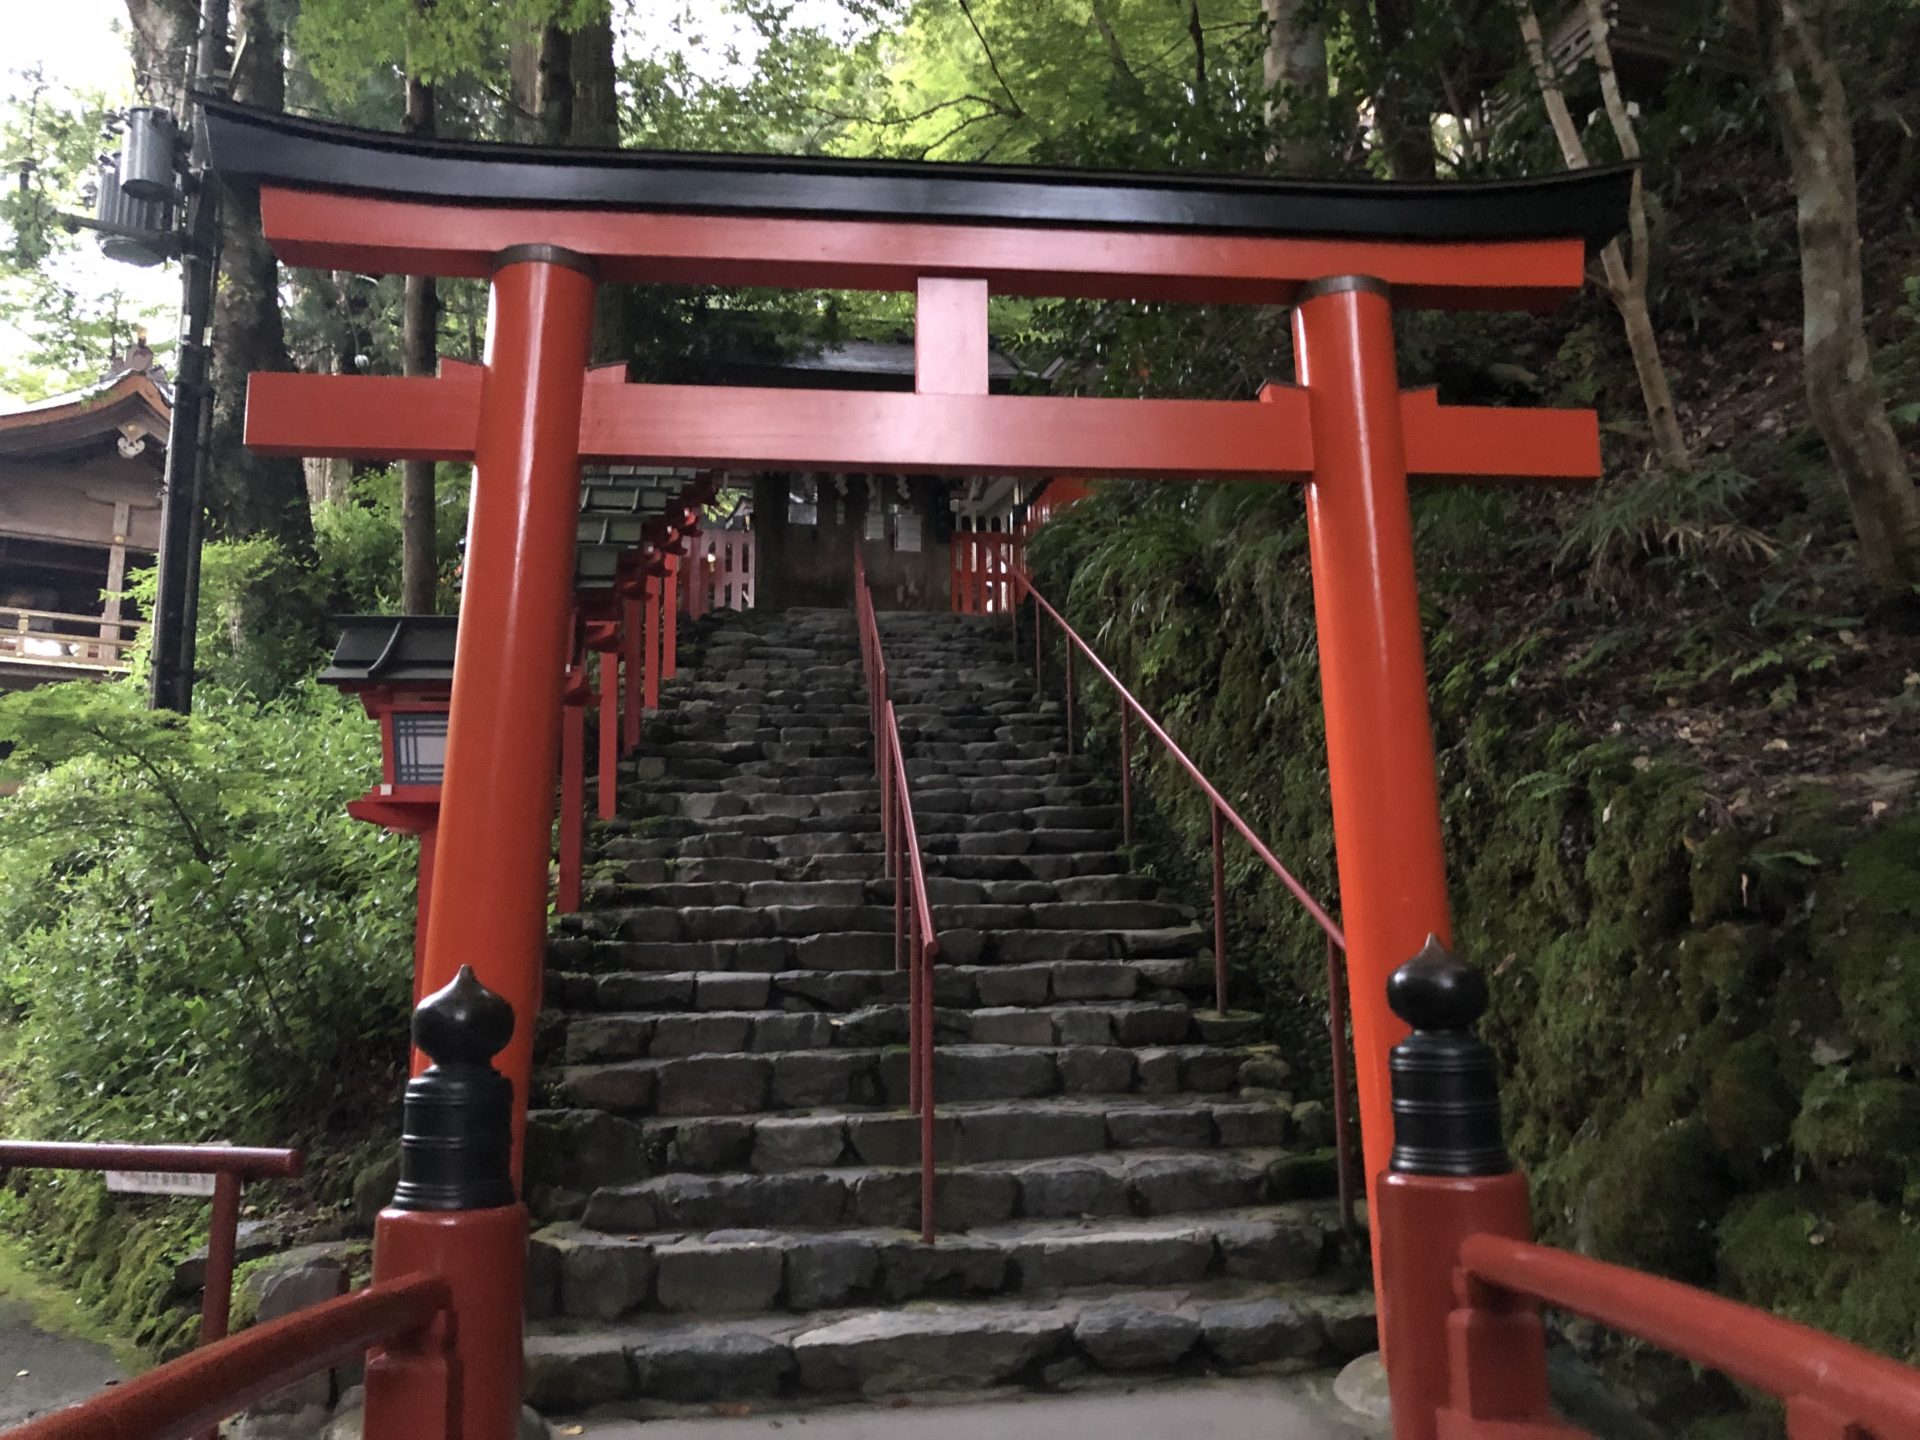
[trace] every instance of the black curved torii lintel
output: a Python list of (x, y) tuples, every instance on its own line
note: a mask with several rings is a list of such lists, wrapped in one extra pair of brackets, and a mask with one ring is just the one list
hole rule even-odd
[(211, 168), (229, 182), (339, 191), (409, 200), (854, 221), (929, 221), (1305, 238), (1344, 237), (1414, 241), (1492, 241), (1581, 237), (1591, 252), (1624, 229), (1635, 166), (1614, 166), (1521, 180), (1424, 183), (1270, 178), (1176, 172), (1123, 172), (941, 162), (570, 148), (418, 138), (286, 115), (208, 97), (204, 102)]

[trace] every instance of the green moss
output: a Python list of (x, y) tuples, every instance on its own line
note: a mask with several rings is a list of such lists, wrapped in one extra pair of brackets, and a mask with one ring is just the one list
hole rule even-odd
[(1901, 1079), (1859, 1077), (1847, 1068), (1838, 1067), (1820, 1072), (1806, 1090), (1791, 1132), (1795, 1149), (1824, 1181), (1843, 1190), (1862, 1190), (1893, 1199), (1914, 1178), (1920, 1161), (1920, 1084)]
[(1732, 1182), (1705, 1122), (1697, 1117), (1665, 1123), (1638, 1112), (1615, 1127), (1587, 1185), (1581, 1228), (1583, 1248), (1601, 1259), (1655, 1269), (1674, 1278), (1699, 1281), (1712, 1278), (1712, 1230), (1732, 1191)]
[(1908, 1362), (1920, 1359), (1920, 1240), (1911, 1221), (1893, 1207), (1866, 1200), (1836, 1205), (1817, 1189), (1773, 1191), (1742, 1201), (1721, 1224), (1718, 1235), (1719, 1269), (1723, 1285), (1739, 1298), (1777, 1311)]
[(1735, 917), (1744, 909), (1747, 886), (1745, 863), (1749, 846), (1747, 838), (1735, 830), (1713, 831), (1692, 847), (1691, 898), (1694, 924), (1706, 924)]
[(10, 1240), (0, 1236), (0, 1295), (26, 1306), (35, 1326), (44, 1331), (106, 1346), (123, 1367), (136, 1371), (146, 1367), (149, 1358), (126, 1335), (106, 1328), (71, 1295), (55, 1287), (30, 1268), (26, 1253)]
[(1798, 1101), (1782, 1070), (1777, 1044), (1768, 1033), (1753, 1033), (1728, 1046), (1711, 1069), (1701, 1104), (1702, 1119), (1722, 1158), (1744, 1185), (1756, 1184), (1786, 1152)]
[(1879, 827), (1847, 850), (1831, 879), (1820, 888), (1814, 909), (1809, 945), (1815, 962), (1832, 972), (1841, 1023), (1848, 1038), (1860, 1043), (1875, 1064), (1884, 1070), (1920, 1068), (1920, 816), (1907, 816)]

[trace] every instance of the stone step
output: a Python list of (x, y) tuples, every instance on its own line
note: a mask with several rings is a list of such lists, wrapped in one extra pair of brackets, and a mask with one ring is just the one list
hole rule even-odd
[[(717, 880), (740, 883), (756, 880), (880, 879), (885, 867), (880, 853), (782, 856), (682, 856), (672, 843), (644, 840), (619, 832), (599, 832), (590, 839), (589, 860), (618, 863), (620, 876), (635, 883), (661, 883), (670, 879)], [(937, 855), (924, 857), (927, 876), (972, 881), (1034, 879), (1052, 881), (1083, 878), (1117, 879), (1126, 877), (1126, 862), (1113, 851), (1005, 856)]]
[[(736, 1115), (850, 1105), (904, 1106), (909, 1098), (909, 1067), (905, 1046), (798, 1049), (755, 1053), (713, 1052), (666, 1058), (568, 1066), (559, 1072), (558, 1094), (568, 1106), (661, 1117)], [(1062, 1095), (1189, 1092), (1213, 1095), (1250, 1091), (1261, 1098), (1284, 1086), (1292, 1071), (1274, 1047), (1253, 1045), (1087, 1046), (1029, 1046), (951, 1044), (938, 1046), (935, 1057), (935, 1095), (939, 1103), (1046, 1098)]]
[(1055, 1296), (1102, 1286), (1190, 1286), (1218, 1280), (1274, 1284), (1319, 1279), (1343, 1258), (1336, 1208), (1324, 1202), (1292, 1202), (1171, 1219), (1131, 1218), (1029, 1220), (981, 1227), (928, 1246), (894, 1228), (858, 1227), (826, 1231), (791, 1228), (614, 1234), (567, 1222), (544, 1227), (531, 1238), (529, 1317), (614, 1320), (630, 1314), (737, 1315), (783, 1310), (800, 1313), (847, 1306), (1000, 1295)]
[[(954, 936), (942, 947), (957, 954), (962, 944), (992, 958), (1074, 958), (1075, 949), (1096, 949), (1101, 956), (1116, 953), (1117, 937), (1132, 932), (1177, 932), (1186, 934), (1188, 949), (1203, 943), (1200, 933), (1180, 931), (1189, 918), (1181, 908), (1152, 900), (1015, 904), (934, 904), (935, 932), (946, 938), (954, 931), (984, 932), (977, 944)], [(690, 907), (596, 905), (582, 917), (590, 935), (628, 941), (700, 941), (788, 936), (803, 937), (846, 932), (895, 932), (896, 905), (870, 902), (863, 896), (854, 903), (831, 903), (816, 899), (804, 903)]]
[[(1041, 1300), (1008, 1298), (753, 1316), (717, 1323), (710, 1317), (636, 1316), (618, 1324), (549, 1321), (535, 1328), (525, 1343), (527, 1398), (538, 1409), (561, 1416), (638, 1399), (738, 1405), (776, 1396), (851, 1397), (967, 1390), (1017, 1383), (1041, 1385), (1090, 1370), (1132, 1375), (1181, 1366), (1227, 1371), (1279, 1363), (1333, 1366), (1367, 1352), (1377, 1343), (1371, 1294), (1330, 1279), (1287, 1286), (1227, 1281), (1175, 1289), (1130, 1288)], [(928, 1268), (946, 1263), (937, 1246)]]
[[(1294, 1134), (1293, 1106), (1275, 1101), (1244, 1101), (1175, 1094), (1164, 1096), (956, 1105), (940, 1108), (935, 1121), (935, 1154), (940, 1165), (1025, 1160), (1141, 1149), (1283, 1148)], [(631, 1166), (620, 1177), (639, 1180), (661, 1167), (686, 1172), (749, 1170), (761, 1173), (850, 1165), (916, 1165), (920, 1156), (920, 1119), (894, 1110), (845, 1108), (799, 1116), (695, 1116), (666, 1120), (638, 1119)], [(1302, 1131), (1318, 1128), (1317, 1111), (1303, 1117)]]
[[(589, 909), (658, 905), (678, 908), (724, 906), (893, 903), (895, 884), (889, 879), (703, 881), (631, 880), (600, 880), (589, 887), (584, 900)], [(928, 877), (929, 899), (935, 905), (1033, 905), (1059, 902), (1080, 904), (1153, 899), (1159, 887), (1149, 876), (1116, 875), (1062, 878), (1058, 880), (1012, 879), (965, 880), (940, 876)]]
[[(619, 927), (622, 936), (672, 934), (682, 938), (604, 938), (594, 935), (561, 935), (550, 941), (549, 956), (559, 968), (584, 972), (701, 970), (767, 973), (791, 969), (887, 969), (897, 961), (894, 915), (890, 907), (798, 906), (677, 911), (660, 907), (634, 908), (616, 921), (604, 916), (582, 916), (582, 926)], [(1206, 948), (1210, 934), (1193, 925), (1148, 929), (975, 929), (954, 927), (938, 930), (942, 965), (1026, 965), (1058, 962), (1195, 957)]]
[[(859, 1048), (908, 1044), (909, 1014), (906, 1004), (894, 1001), (842, 1013), (765, 1008), (606, 1012), (572, 1015), (563, 1022), (560, 1058), (568, 1065), (615, 1063), (701, 1054)], [(1047, 1007), (1016, 1006), (969, 1008), (936, 1007), (937, 1044), (992, 1044), (1041, 1047), (1088, 1045), (1148, 1048), (1191, 1043), (1250, 1042), (1259, 1036), (1261, 1017), (1194, 1012), (1180, 997), (1167, 1001), (1087, 1002)], [(766, 976), (714, 977), (757, 983), (761, 1001), (772, 998)]]
[(910, 779), (915, 781), (927, 776), (943, 775), (991, 780), (1012, 776), (1065, 776), (1094, 773), (1094, 763), (1082, 754), (1071, 757), (1056, 757), (1000, 760), (907, 758), (906, 766)]
[[(1145, 1150), (943, 1166), (936, 1185), (937, 1224), (942, 1234), (1022, 1220), (1124, 1216), (1169, 1217), (1260, 1205), (1271, 1199), (1266, 1167), (1298, 1158), (1274, 1149), (1226, 1148), (1207, 1151)], [(774, 1173), (729, 1172), (707, 1175), (675, 1172), (624, 1185), (603, 1186), (590, 1194), (580, 1221), (586, 1229), (632, 1234), (688, 1229), (854, 1226), (919, 1230), (921, 1174), (917, 1165), (876, 1166), (842, 1165), (829, 1168), (797, 1168)]]
[[(878, 1004), (905, 1002), (909, 975), (889, 965), (874, 969), (720, 972), (703, 970), (586, 972), (563, 969), (558, 959), (547, 975), (548, 1003), (569, 1012), (646, 1012), (751, 1009), (769, 1009), (787, 1013), (847, 1014)], [(935, 996), (938, 1007), (963, 1010), (1134, 1000), (1163, 1003), (1187, 994), (1210, 994), (1213, 986), (1212, 963), (1198, 959), (1159, 958), (978, 966), (942, 964), (935, 970)], [(1207, 1012), (1196, 1012), (1204, 1034)]]

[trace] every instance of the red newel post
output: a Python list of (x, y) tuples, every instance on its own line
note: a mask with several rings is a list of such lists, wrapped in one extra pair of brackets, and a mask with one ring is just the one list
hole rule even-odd
[(1462, 1241), (1474, 1233), (1531, 1239), (1527, 1182), (1514, 1168), (1502, 1141), (1497, 1072), (1492, 1052), (1472, 1031), (1488, 1003), (1484, 979), (1430, 937), (1418, 955), (1394, 973), (1387, 988), (1392, 1009), (1413, 1031), (1391, 1054), (1395, 1138), (1389, 1169), (1378, 1181), (1376, 1252), (1388, 1287), (1382, 1294), (1395, 1440), (1434, 1440), (1443, 1433), (1442, 1413), (1535, 1425), (1550, 1422), (1543, 1329), (1535, 1310), (1456, 1309), (1455, 1276)]
[(560, 762), (560, 803), (555, 910), (561, 914), (578, 913), (583, 901), (583, 861), (585, 818), (585, 709), (592, 696), (583, 664), (569, 668), (563, 693), (562, 732)]
[[(551, 836), (560, 745), (561, 695), (568, 657), (579, 494), (579, 428), (596, 289), (589, 261), (553, 246), (527, 246), (501, 253), (494, 272), (485, 369), (482, 381), (466, 571), (453, 679), (435, 883), (429, 919), (425, 985), (430, 990), (444, 986), (471, 957), (481, 978), (521, 1016), (536, 1015), (541, 1001)], [(528, 1022), (512, 1037), (500, 1068), (515, 1087), (516, 1156), (529, 1092), (534, 1027)]]
[(605, 821), (617, 815), (620, 714), (619, 654), (613, 647), (598, 651), (599, 717), (597, 736), (597, 815)]
[(655, 710), (659, 707), (662, 658), (661, 576), (649, 571), (644, 578), (643, 654), (643, 705), (646, 710)]
[(621, 666), (623, 685), (622, 714), (622, 751), (627, 754), (635, 749), (641, 739), (643, 702), (642, 600), (637, 596), (623, 596), (622, 601), (621, 650)]
[[(463, 966), (451, 984), (424, 1000), (414, 1015), (414, 1044), (434, 1062), (406, 1086), (400, 1179), (392, 1204), (376, 1220), (374, 1281), (436, 1274), (449, 1284), (451, 1309), (427, 1334), (373, 1351), (366, 1370), (366, 1440), (516, 1440), (521, 1404), (524, 1295), (528, 1216), (518, 1197), (512, 1169), (514, 1090), (491, 1062), (516, 1033), (514, 1010)], [(449, 1332), (454, 1343), (454, 1413), (447, 1414), (448, 1378), (442, 1345)]]
[(663, 629), (662, 680), (671, 680), (677, 677), (678, 615), (678, 599), (680, 587), (679, 568), (682, 561), (677, 553), (669, 552), (663, 559), (664, 570), (661, 580), (662, 625)]
[[(1388, 976), (1431, 935), (1451, 936), (1390, 302), (1383, 283), (1362, 276), (1315, 281), (1301, 291), (1294, 317), (1298, 377), (1308, 394), (1315, 457), (1307, 510), (1337, 859), (1345, 934), (1364, 1155), (1371, 1200), (1377, 1178), (1387, 1170), (1393, 1135), (1387, 1055), (1406, 1031), (1385, 1004)], [(1381, 1284), (1380, 1246), (1375, 1244), (1376, 1289), (1391, 1303)]]

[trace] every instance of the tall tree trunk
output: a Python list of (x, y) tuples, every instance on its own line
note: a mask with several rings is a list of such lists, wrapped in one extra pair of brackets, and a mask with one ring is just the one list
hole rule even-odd
[(540, 59), (544, 30), (536, 29), (516, 34), (508, 43), (509, 108), (507, 138), (522, 143), (539, 143), (542, 138), (539, 133)]
[(135, 70), (154, 101), (182, 114), (190, 77), (198, 22), (197, 0), (126, 0)]
[[(292, 370), (280, 312), (277, 262), (261, 231), (258, 193), (238, 186), (223, 193), (221, 212), (221, 265), (212, 321), (212, 402), (208, 511), (220, 534), (271, 537), (297, 558), (310, 562), (314, 553), (313, 528), (301, 464), (296, 458), (260, 456), (243, 445), (246, 378), (251, 372)], [(274, 0), (244, 0), (236, 7), (235, 66), (231, 85), (235, 100), (274, 111), (284, 108), (284, 39), (273, 23)]]
[[(430, 614), (436, 610), (438, 575), (435, 463), (411, 459), (402, 465), (401, 504), (402, 561), (401, 610), (410, 614)], [(430, 276), (411, 275), (406, 278), (403, 305), (403, 372), (409, 376), (431, 376), (437, 371), (439, 304), (436, 280)], [(410, 74), (406, 81), (405, 134), (430, 137), (436, 130), (435, 97), (433, 86)]]
[[(1611, 240), (1600, 254), (1609, 295), (1620, 315), (1633, 359), (1656, 452), (1664, 464), (1677, 469), (1691, 469), (1692, 459), (1679, 424), (1676, 406), (1651, 319), (1647, 296), (1651, 259), (1651, 245), (1640, 175), (1636, 170), (1630, 198), (1629, 219), (1630, 256), (1623, 251), (1618, 239)], [(1570, 169), (1586, 168), (1592, 163), (1549, 57), (1535, 10), (1530, 3), (1519, 6), (1519, 25), (1542, 100), (1566, 162)], [(1589, 0), (1588, 10), (1607, 111), (1624, 155), (1631, 161), (1639, 157), (1637, 137), (1615, 81), (1602, 0)]]
[[(617, 148), (622, 144), (616, 86), (615, 39), (611, 15), (585, 25), (573, 35), (570, 67), (571, 121), (565, 143), (584, 147)], [(607, 362), (630, 361), (635, 351), (629, 288), (624, 286), (602, 283), (596, 297), (593, 352), (596, 360)]]
[[(512, 44), (509, 66), (514, 108), (521, 120), (520, 137), (538, 144), (617, 148), (621, 142), (616, 85), (615, 39), (610, 11), (572, 33), (552, 24)], [(622, 286), (602, 284), (596, 298), (594, 357), (602, 361), (630, 360), (634, 350), (628, 291)]]
[(1433, 132), (1432, 88), (1426, 77), (1413, 74), (1403, 56), (1413, 39), (1416, 0), (1373, 0), (1372, 17), (1380, 80), (1373, 94), (1375, 124), (1394, 180), (1434, 180), (1438, 174)]
[(543, 28), (540, 39), (537, 66), (537, 128), (542, 143), (565, 144), (570, 142), (573, 128), (574, 96), (572, 64), (573, 43), (571, 34), (555, 24)]
[(1869, 575), (1892, 591), (1920, 583), (1920, 498), (1891, 425), (1874, 370), (1865, 327), (1856, 166), (1849, 106), (1841, 76), (1827, 47), (1832, 11), (1822, 0), (1755, 0), (1753, 10), (1765, 67), (1768, 98), (1779, 126), (1797, 195), (1803, 295), (1803, 366), (1810, 409), (1844, 485)]
[(572, 93), (572, 111), (567, 143), (588, 147), (617, 148), (621, 143), (616, 85), (617, 77), (614, 28), (610, 16), (588, 23), (572, 35), (570, 74)]
[(1267, 94), (1265, 115), (1270, 137), (1268, 160), (1285, 171), (1302, 172), (1314, 166), (1321, 148), (1300, 131), (1301, 112), (1325, 106), (1328, 96), (1327, 30), (1320, 0), (1263, 0), (1264, 15), (1269, 27), (1263, 58), (1263, 76)]

